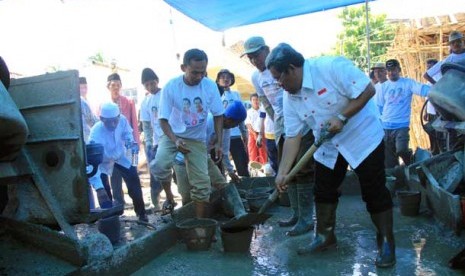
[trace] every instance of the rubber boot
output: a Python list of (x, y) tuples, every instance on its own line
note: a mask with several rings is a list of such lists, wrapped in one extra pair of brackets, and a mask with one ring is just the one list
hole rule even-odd
[(242, 200), (236, 187), (234, 184), (229, 184), (224, 188), (222, 189), (222, 193), (224, 198), (229, 206), (233, 211), (235, 219), (237, 219), (247, 214), (243, 205)]
[(304, 184), (294, 184), (297, 186), (298, 202), (298, 221), (291, 230), (286, 233), (287, 235), (292, 236), (296, 236), (304, 234), (312, 230), (314, 226), (313, 221), (313, 214), (314, 198), (313, 191), (311, 183)]
[(290, 206), (292, 210), (292, 215), (289, 219), (285, 220), (278, 221), (278, 225), (281, 227), (288, 227), (293, 226), (297, 223), (298, 219), (299, 210), (298, 207), (298, 199), (297, 186), (294, 184), (292, 184), (288, 186), (288, 190), (287, 190), (290, 203)]
[(337, 241), (334, 231), (335, 230), (336, 212), (337, 204), (317, 203), (315, 204), (316, 214), (316, 229), (314, 239), (310, 245), (298, 249), (297, 252), (300, 255), (311, 253), (321, 252), (336, 246)]
[(389, 267), (393, 266), (396, 262), (395, 251), (395, 243), (393, 231), (393, 216), (392, 209), (379, 213), (375, 214), (371, 214), (371, 218), (377, 229), (377, 238), (378, 254), (375, 262), (376, 266), (383, 268), (384, 267)]

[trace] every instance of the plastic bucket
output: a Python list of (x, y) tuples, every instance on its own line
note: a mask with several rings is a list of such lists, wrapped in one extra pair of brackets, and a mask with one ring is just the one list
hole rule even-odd
[(247, 203), (248, 201), (249, 207), (251, 212), (257, 212), (262, 206), (266, 201), (270, 195), (267, 193), (257, 193), (253, 194), (250, 194), (246, 195)]
[(112, 244), (116, 244), (120, 239), (120, 224), (119, 215), (109, 217), (100, 219), (97, 223), (98, 229), (101, 233), (108, 237), (108, 238)]
[(421, 193), (418, 191), (397, 191), (397, 196), (399, 200), (401, 214), (405, 216), (417, 216), (419, 213), (420, 204), (421, 200)]
[(216, 220), (204, 218), (191, 218), (183, 221), (176, 225), (179, 230), (182, 238), (187, 247), (188, 250), (199, 251), (203, 250), (207, 250), (211, 247), (212, 238), (215, 233), (217, 225), (218, 224)]
[(254, 230), (253, 226), (245, 228), (221, 228), (221, 236), (223, 247), (225, 252), (247, 252), (249, 251), (252, 238)]

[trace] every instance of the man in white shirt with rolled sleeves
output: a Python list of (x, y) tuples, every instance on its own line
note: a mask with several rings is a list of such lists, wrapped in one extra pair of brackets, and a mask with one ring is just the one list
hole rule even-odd
[(277, 188), (281, 190), (286, 189), (287, 175), (295, 162), (298, 154), (298, 145), (305, 141), (301, 137), (312, 129), (317, 141), (324, 130), (336, 135), (331, 139), (323, 143), (314, 155), (315, 163), (315, 200), (317, 223), (314, 240), (310, 245), (299, 249), (298, 254), (321, 252), (336, 245), (335, 226), (336, 210), (340, 194), (338, 190), (346, 174), (349, 164), (359, 177), (363, 199), (377, 229), (378, 255), (375, 264), (380, 267), (388, 267), (395, 264), (395, 248), (392, 227), (392, 199), (385, 185), (383, 129), (370, 100), (375, 94), (375, 90), (368, 77), (350, 61), (342, 57), (323, 57), (305, 60), (302, 55), (293, 49), (290, 45), (282, 43), (272, 50), (266, 61), (266, 65), (275, 79), (281, 84), (285, 91), (283, 105), (284, 111), (286, 139), (276, 181)]

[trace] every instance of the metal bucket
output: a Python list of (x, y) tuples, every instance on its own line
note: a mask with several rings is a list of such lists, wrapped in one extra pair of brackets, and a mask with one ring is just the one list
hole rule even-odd
[(245, 252), (249, 251), (252, 238), (254, 230), (254, 227), (249, 227), (245, 228), (221, 228), (221, 236), (223, 247), (225, 252)]
[(187, 219), (177, 224), (177, 228), (178, 228), (182, 238), (187, 247), (188, 250), (199, 251), (203, 250), (207, 250), (211, 247), (212, 238), (215, 233), (217, 225), (218, 224), (216, 220), (204, 218), (194, 218), (190, 219)]
[(421, 200), (421, 193), (418, 191), (397, 191), (397, 196), (399, 200), (401, 214), (405, 216), (417, 216), (419, 213), (420, 204)]
[(108, 237), (108, 238), (112, 244), (116, 244), (120, 239), (120, 224), (119, 215), (109, 217), (100, 219), (97, 223), (98, 229), (101, 233)]

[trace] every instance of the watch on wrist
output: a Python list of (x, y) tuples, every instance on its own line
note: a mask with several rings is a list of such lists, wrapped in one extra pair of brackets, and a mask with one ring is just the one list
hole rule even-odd
[(338, 113), (337, 118), (341, 120), (344, 125), (347, 123), (348, 119), (348, 118), (341, 114), (339, 114)]

